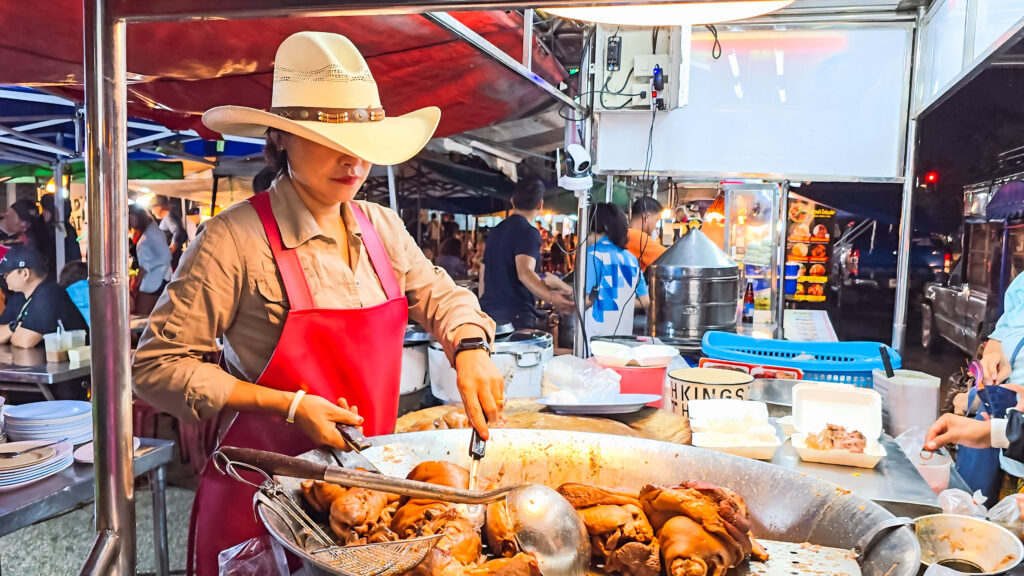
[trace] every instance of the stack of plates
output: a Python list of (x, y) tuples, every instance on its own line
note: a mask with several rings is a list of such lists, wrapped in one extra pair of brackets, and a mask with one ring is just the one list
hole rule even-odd
[(11, 441), (24, 441), (37, 440), (53, 441), (66, 439), (72, 444), (82, 444), (92, 440), (91, 403), (80, 401), (48, 401), (14, 406), (9, 406), (4, 409), (5, 430)]
[[(11, 442), (0, 445), (0, 454), (26, 451), (18, 456), (8, 458), (0, 457), (0, 492), (13, 490), (56, 474), (73, 464), (72, 445), (70, 441), (64, 441), (51, 446), (46, 446), (50, 441), (30, 441), (26, 442)], [(30, 449), (35, 446), (45, 446), (34, 451)]]

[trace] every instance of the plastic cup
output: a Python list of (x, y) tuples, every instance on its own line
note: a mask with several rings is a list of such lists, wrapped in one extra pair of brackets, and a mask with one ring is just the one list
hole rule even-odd
[(925, 480), (934, 493), (938, 494), (947, 489), (949, 485), (951, 470), (951, 459), (946, 455), (939, 453), (927, 453), (931, 455), (916, 454), (911, 459), (920, 474)]
[(69, 348), (76, 348), (81, 347), (86, 345), (86, 336), (87, 332), (84, 330), (76, 330), (65, 333), (70, 335), (71, 343)]
[[(61, 334), (55, 333), (52, 333), (43, 335), (44, 344), (46, 355), (46, 361), (52, 363), (66, 361), (67, 357), (66, 348), (61, 347), (63, 346), (66, 333)], [(67, 337), (67, 343), (70, 344), (70, 337)]]

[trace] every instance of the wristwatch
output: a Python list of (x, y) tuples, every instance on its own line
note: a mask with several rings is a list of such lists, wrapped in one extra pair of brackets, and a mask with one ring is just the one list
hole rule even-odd
[(477, 337), (463, 338), (456, 346), (453, 358), (456, 358), (462, 352), (470, 350), (485, 350), (490, 354), (491, 351), (490, 346), (485, 338)]

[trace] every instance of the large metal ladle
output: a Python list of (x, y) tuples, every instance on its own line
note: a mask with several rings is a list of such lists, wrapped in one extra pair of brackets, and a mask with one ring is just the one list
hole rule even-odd
[(507, 509), (519, 547), (537, 559), (541, 573), (547, 576), (584, 576), (589, 566), (590, 556), (590, 544), (584, 525), (572, 505), (555, 490), (539, 484), (525, 484), (484, 491), (459, 489), (336, 466), (332, 466), (261, 450), (225, 446), (218, 449), (219, 457), (227, 462), (237, 462), (252, 466), (272, 475), (325, 481), (348, 487), (356, 487), (416, 498), (427, 498), (458, 504), (481, 505), (505, 499)]

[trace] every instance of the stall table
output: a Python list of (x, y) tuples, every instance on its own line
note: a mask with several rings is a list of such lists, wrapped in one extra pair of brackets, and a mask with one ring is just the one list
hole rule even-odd
[[(53, 476), (19, 489), (0, 493), (0, 537), (70, 510), (94, 498), (94, 475), (92, 465), (77, 463)], [(169, 570), (166, 506), (166, 466), (173, 458), (173, 441), (143, 438), (139, 449), (135, 451), (134, 472), (136, 477), (148, 473), (153, 493), (154, 535), (156, 567), (156, 576), (168, 576)]]
[(0, 345), (0, 391), (11, 391), (41, 393), (46, 400), (55, 400), (50, 386), (59, 383), (73, 381), (84, 381), (91, 377), (91, 367), (90, 363), (80, 364), (72, 364), (68, 362), (52, 363), (46, 362), (44, 348), (21, 349), (6, 345)]

